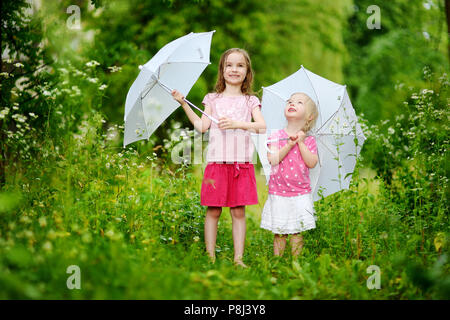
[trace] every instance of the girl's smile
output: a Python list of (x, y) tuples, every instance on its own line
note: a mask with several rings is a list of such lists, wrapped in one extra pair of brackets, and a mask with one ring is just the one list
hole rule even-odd
[(236, 85), (240, 84), (244, 81), (247, 71), (247, 66), (245, 58), (241, 53), (237, 52), (233, 52), (226, 57), (226, 62), (224, 68), (224, 74), (225, 82), (231, 84)]

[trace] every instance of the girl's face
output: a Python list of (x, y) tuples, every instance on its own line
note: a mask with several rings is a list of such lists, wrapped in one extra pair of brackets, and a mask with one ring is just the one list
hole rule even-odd
[(286, 119), (301, 120), (305, 118), (306, 112), (306, 102), (308, 101), (309, 97), (308, 97), (303, 94), (294, 94), (288, 100), (284, 111)]
[(245, 79), (247, 72), (247, 65), (244, 55), (239, 52), (231, 52), (227, 57), (224, 66), (224, 78), (226, 83), (233, 85), (238, 85), (242, 84)]

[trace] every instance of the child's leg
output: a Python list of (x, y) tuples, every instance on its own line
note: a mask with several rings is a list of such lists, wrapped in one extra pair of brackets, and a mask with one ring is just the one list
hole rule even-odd
[(273, 248), (274, 246), (274, 255), (277, 256), (282, 256), (284, 252), (285, 246), (286, 248), (286, 243), (287, 235), (285, 235), (275, 234), (274, 239)]
[(292, 254), (293, 257), (297, 257), (300, 254), (303, 247), (303, 238), (301, 234), (299, 233), (295, 234), (293, 234), (290, 239), (291, 250)]
[(245, 210), (245, 206), (236, 207), (230, 208), (230, 211), (232, 219), (232, 229), (234, 248), (234, 261), (239, 264), (243, 265), (242, 260), (244, 251), (245, 237), (246, 231)]
[(217, 229), (218, 221), (220, 217), (222, 211), (222, 207), (208, 207), (206, 213), (205, 223), (204, 230), (206, 249), (210, 257), (214, 261), (215, 259), (215, 250), (217, 233)]

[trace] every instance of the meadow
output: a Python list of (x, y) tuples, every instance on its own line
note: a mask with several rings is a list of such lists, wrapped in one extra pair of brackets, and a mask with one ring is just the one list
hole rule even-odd
[[(197, 0), (183, 1), (95, 1), (35, 1), (30, 13), (30, 0), (2, 1), (0, 99), (0, 299), (191, 299), (297, 300), (320, 299), (407, 300), (450, 299), (450, 234), (448, 197), (449, 155), (448, 35), (443, 1), (379, 1), (381, 29), (369, 28), (367, 10), (373, 1), (338, 0), (317, 2), (312, 0), (236, 1)], [(283, 258), (273, 257), (273, 234), (259, 227), (262, 209), (268, 194), (265, 179), (256, 165), (259, 204), (246, 207), (247, 230), (244, 259), (249, 268), (234, 266), (230, 210), (224, 209), (219, 224), (215, 264), (208, 262), (203, 235), (205, 208), (200, 205), (200, 188), (204, 164), (175, 163), (170, 156), (195, 134), (184, 113), (177, 109), (149, 139), (123, 147), (123, 113), (126, 94), (139, 71), (138, 67), (150, 59), (164, 44), (187, 33), (216, 30), (211, 47), (211, 63), (189, 94), (189, 100), (200, 104), (205, 93), (213, 91), (219, 57), (226, 48), (243, 47), (251, 54), (255, 77), (254, 90), (267, 86), (298, 70), (301, 64), (331, 81), (348, 84), (348, 92), (366, 138), (349, 188), (315, 202), (317, 228), (304, 233), (304, 248), (298, 259), (291, 256), (288, 247)], [(186, 127), (185, 135), (176, 134)]]
[[(264, 175), (257, 174), (259, 204), (246, 207), (247, 233), (244, 261), (250, 266), (245, 269), (232, 265), (233, 249), (229, 210), (225, 208), (219, 223), (216, 264), (209, 263), (205, 253), (203, 238), (204, 207), (199, 205), (202, 165), (174, 165), (170, 160), (170, 150), (180, 142), (172, 141), (141, 154), (138, 147), (124, 149), (110, 146), (100, 114), (84, 120), (62, 151), (43, 140), (41, 148), (46, 151), (36, 166), (14, 167), (0, 199), (0, 267), (1, 299), (449, 299), (450, 283), (448, 256), (448, 218), (445, 183), (432, 190), (412, 189), (410, 185), (430, 183), (429, 175), (421, 175), (419, 170), (429, 170), (428, 165), (434, 163), (434, 170), (442, 168), (449, 141), (445, 132), (434, 136), (444, 153), (429, 157), (430, 150), (424, 150), (422, 138), (405, 135), (412, 149), (416, 145), (424, 154), (410, 161), (411, 171), (399, 167), (389, 183), (373, 169), (361, 166), (364, 161), (359, 161), (349, 190), (344, 190), (316, 202), (317, 228), (306, 232), (304, 249), (299, 259), (292, 259), (288, 249), (280, 259), (272, 255), (272, 234), (259, 227), (261, 211), (267, 195)], [(364, 126), (373, 153), (379, 140), (385, 152), (395, 136), (376, 133), (377, 128)], [(81, 272), (80, 289), (67, 289), (67, 267), (77, 265)], [(422, 91), (413, 101), (425, 105), (438, 95)], [(378, 266), (380, 272), (379, 289), (369, 284), (374, 271), (368, 266)], [(434, 112), (442, 112), (448, 117), (448, 109), (433, 108)], [(368, 156), (363, 148), (362, 156)]]

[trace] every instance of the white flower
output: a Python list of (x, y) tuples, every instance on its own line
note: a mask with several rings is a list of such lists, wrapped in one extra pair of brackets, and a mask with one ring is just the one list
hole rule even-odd
[(86, 66), (90, 67), (94, 67), (99, 65), (101, 64), (94, 60), (91, 61), (86, 63)]
[(15, 63), (14, 66), (18, 68), (23, 67), (25, 66), (21, 63), (19, 62)]
[(113, 66), (112, 67), (108, 67), (108, 68), (110, 71), (112, 73), (116, 72), (120, 72), (122, 68), (121, 67)]
[(103, 90), (107, 88), (108, 86), (106, 84), (102, 84), (99, 88), (99, 90)]
[(98, 81), (98, 79), (96, 78), (90, 78), (89, 76), (88, 81), (92, 83), (97, 83)]

